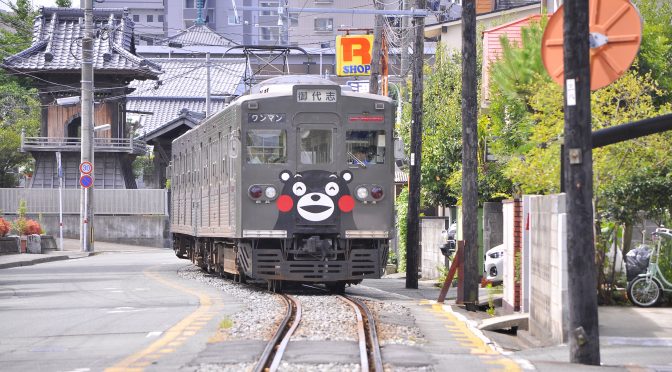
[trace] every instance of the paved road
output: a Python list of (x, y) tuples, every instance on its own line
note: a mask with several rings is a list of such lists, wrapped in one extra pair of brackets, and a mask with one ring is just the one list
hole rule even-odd
[[(0, 367), (1, 371), (36, 371), (41, 370), (76, 371), (98, 371), (113, 367), (122, 370), (138, 367), (152, 366), (164, 370), (185, 364), (206, 342), (207, 332), (198, 332), (204, 328), (213, 328), (222, 313), (217, 292), (194, 282), (178, 278), (176, 272), (179, 267), (187, 265), (188, 261), (176, 259), (172, 251), (154, 249), (131, 253), (106, 253), (82, 259), (54, 262), (0, 271)], [(178, 346), (188, 353), (174, 352)]]

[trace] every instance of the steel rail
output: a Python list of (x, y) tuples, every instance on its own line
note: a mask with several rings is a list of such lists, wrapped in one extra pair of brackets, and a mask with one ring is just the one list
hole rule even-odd
[[(296, 299), (289, 295), (281, 294), (285, 302), (287, 310), (283, 319), (276, 332), (266, 346), (261, 356), (259, 361), (254, 370), (256, 372), (269, 371), (273, 372), (277, 370), (289, 340), (300, 323), (302, 310), (301, 309), (301, 303)], [(288, 324), (293, 317), (292, 325), (288, 328)]]
[(340, 295), (339, 297), (351, 306), (355, 311), (358, 323), (358, 328), (361, 368), (362, 371), (368, 371), (383, 372), (383, 368), (382, 357), (376, 329), (374, 318), (367, 306), (357, 298)]

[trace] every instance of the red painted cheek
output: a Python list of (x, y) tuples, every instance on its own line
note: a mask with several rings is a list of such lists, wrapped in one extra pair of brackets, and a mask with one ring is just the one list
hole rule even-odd
[(353, 197), (349, 195), (344, 195), (339, 199), (338, 204), (339, 207), (341, 211), (346, 213), (350, 212), (354, 209), (355, 203)]
[(282, 212), (286, 212), (290, 211), (293, 207), (293, 201), (291, 197), (287, 195), (281, 195), (278, 199), (276, 203), (277, 203), (277, 208)]

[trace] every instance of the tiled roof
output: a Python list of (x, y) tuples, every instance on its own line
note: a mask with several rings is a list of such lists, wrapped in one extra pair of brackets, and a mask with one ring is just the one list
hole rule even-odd
[(205, 25), (196, 24), (191, 27), (158, 43), (160, 45), (167, 45), (170, 43), (176, 43), (181, 44), (185, 47), (192, 46), (233, 46), (237, 44), (231, 40), (224, 37), (218, 34)]
[[(163, 73), (159, 82), (151, 81), (134, 81), (129, 85), (136, 90), (127, 96), (127, 110), (133, 110), (153, 112), (153, 115), (141, 114), (140, 120), (142, 127), (140, 131), (142, 135), (154, 132), (180, 115), (180, 111), (184, 108), (196, 112), (206, 112), (205, 104), (207, 92), (207, 67), (206, 60), (202, 58), (195, 58), (173, 59), (152, 59), (154, 63), (161, 65)], [(211, 112), (216, 112), (224, 108), (224, 96), (241, 95), (244, 90), (243, 78), (246, 66), (243, 59), (211, 59), (210, 68)]]
[[(144, 137), (152, 134), (179, 117), (182, 113), (184, 109), (198, 113), (204, 113), (206, 110), (206, 106), (205, 98), (201, 99), (194, 98), (188, 99), (183, 98), (179, 99), (163, 99), (149, 98), (131, 99), (129, 98), (127, 102), (127, 110), (134, 111), (152, 112), (154, 115), (139, 114), (139, 121), (140, 127), (138, 130), (139, 137)], [(213, 113), (222, 110), (226, 105), (223, 99), (211, 99), (211, 109)]]
[[(81, 68), (81, 39), (84, 34), (84, 13), (82, 9), (74, 8), (41, 8), (40, 13), (35, 19), (33, 30), (33, 41), (31, 47), (10, 57), (5, 58), (2, 66), (7, 69), (20, 71), (28, 69), (32, 72), (51, 71), (79, 72)], [(94, 12), (94, 30), (99, 31), (99, 36), (94, 38), (94, 69), (96, 74), (118, 74), (131, 75), (136, 78), (144, 79), (148, 78), (155, 79), (160, 72), (160, 67), (142, 58), (135, 55), (132, 42), (134, 24), (124, 9), (110, 9), (96, 8)]]

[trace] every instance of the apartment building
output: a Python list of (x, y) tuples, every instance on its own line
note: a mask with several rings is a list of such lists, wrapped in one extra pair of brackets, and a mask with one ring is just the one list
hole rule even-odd
[(164, 38), (166, 34), (165, 11), (164, 0), (144, 0), (140, 1), (114, 0), (105, 0), (102, 2), (93, 1), (94, 8), (128, 8), (130, 16), (134, 23), (134, 27), (136, 38), (136, 43), (147, 45), (153, 45), (156, 41)]

